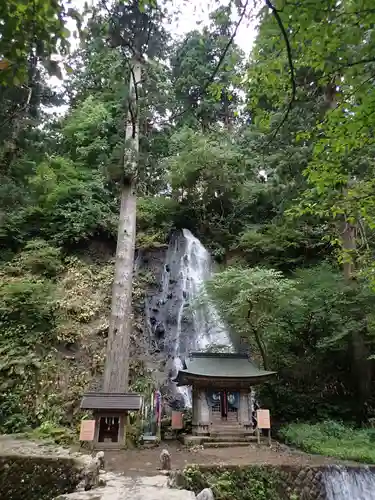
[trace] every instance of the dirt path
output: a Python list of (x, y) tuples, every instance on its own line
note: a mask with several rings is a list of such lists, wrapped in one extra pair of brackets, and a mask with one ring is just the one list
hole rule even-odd
[[(311, 455), (295, 450), (275, 442), (271, 448), (265, 444), (259, 445), (252, 443), (245, 447), (217, 448), (211, 448), (203, 449), (198, 446), (188, 449), (178, 442), (162, 442), (159, 447), (150, 449), (138, 449), (119, 451), (105, 451), (106, 470), (110, 472), (118, 472), (130, 477), (145, 476), (153, 476), (161, 473), (159, 469), (160, 464), (159, 457), (163, 448), (168, 449), (171, 454), (173, 470), (182, 469), (188, 464), (231, 465), (266, 464), (279, 465), (323, 465), (333, 463), (344, 463), (353, 466), (353, 462), (341, 462), (337, 459), (315, 455)], [(71, 450), (39, 442), (34, 442), (23, 438), (17, 439), (13, 436), (0, 436), (0, 455), (12, 454), (33, 456), (38, 455), (60, 457), (80, 457), (80, 452), (88, 455), (90, 451), (74, 446)]]
[(127, 476), (154, 475), (158, 473), (160, 451), (164, 448), (168, 449), (171, 453), (173, 469), (181, 469), (190, 464), (223, 464), (238, 465), (261, 464), (286, 465), (321, 465), (340, 462), (336, 459), (307, 454), (290, 449), (277, 443), (270, 448), (264, 444), (259, 447), (255, 444), (244, 447), (199, 449), (195, 451), (190, 451), (177, 442), (167, 442), (161, 444), (159, 448), (127, 450), (121, 452), (105, 451), (106, 469), (110, 471), (123, 473)]

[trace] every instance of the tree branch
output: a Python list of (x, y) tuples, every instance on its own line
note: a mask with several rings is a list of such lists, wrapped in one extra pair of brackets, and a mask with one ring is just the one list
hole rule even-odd
[(270, 140), (267, 144), (268, 147), (274, 139), (278, 132), (286, 121), (288, 117), (294, 103), (296, 96), (296, 91), (295, 72), (294, 68), (291, 48), (287, 32), (279, 14), (279, 12), (273, 5), (270, 0), (265, 0), (266, 4), (272, 11), (272, 13), (276, 20), (278, 24), (285, 42), (288, 60), (290, 74), (290, 78), (292, 93), (286, 110), (282, 119), (278, 125), (273, 131), (272, 136)]
[[(247, 7), (249, 3), (249, 0), (246, 0), (245, 4), (243, 8), (240, 16), (237, 22), (234, 30), (223, 51), (221, 55), (217, 64), (212, 73), (204, 85), (200, 94), (200, 98), (201, 97), (213, 81), (221, 66), (227, 54), (229, 49), (233, 43), (235, 37), (238, 31), (238, 29), (246, 13)], [(175, 119), (181, 116), (191, 110), (188, 108), (186, 108), (173, 115), (164, 122), (163, 125), (171, 124)]]
[(202, 94), (206, 90), (213, 81), (225, 58), (229, 49), (233, 43), (235, 37), (246, 12), (249, 1), (250, 0), (246, 0), (245, 4), (243, 8), (240, 16), (237, 22), (234, 30), (223, 51), (217, 64), (210, 77), (203, 88)]
[(348, 62), (341, 65), (336, 68), (335, 71), (337, 71), (341, 69), (348, 68), (363, 64), (372, 63), (370, 62), (374, 63), (375, 62), (375, 58), (371, 58), (367, 59), (364, 59), (352, 62)]

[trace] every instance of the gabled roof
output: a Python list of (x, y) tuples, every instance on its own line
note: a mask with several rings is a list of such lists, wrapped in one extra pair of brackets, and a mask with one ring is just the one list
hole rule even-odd
[(252, 383), (259, 383), (264, 381), (277, 372), (265, 371), (256, 367), (249, 359), (248, 354), (232, 353), (216, 353), (194, 352), (186, 362), (187, 368), (179, 371), (175, 380), (179, 386), (184, 385), (190, 385), (192, 380), (203, 379), (211, 380), (218, 379), (226, 379), (248, 381)]
[(96, 393), (93, 392), (84, 394), (81, 403), (81, 409), (100, 410), (115, 410), (119, 411), (123, 410), (136, 411), (141, 409), (141, 397), (139, 394), (131, 393)]

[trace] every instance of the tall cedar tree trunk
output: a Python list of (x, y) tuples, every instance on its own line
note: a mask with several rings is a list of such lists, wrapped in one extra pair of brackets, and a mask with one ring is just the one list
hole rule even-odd
[[(370, 396), (372, 373), (371, 364), (368, 358), (370, 354), (366, 340), (367, 329), (366, 325), (363, 329), (353, 332), (350, 340), (352, 369), (355, 387), (358, 397), (356, 405), (358, 409), (356, 413), (357, 423), (360, 424), (367, 420), (367, 411), (366, 404)], [(356, 238), (357, 228), (355, 224), (351, 224), (345, 217), (340, 227), (342, 248), (345, 254), (343, 268), (344, 279), (350, 286), (355, 287), (357, 286), (354, 275), (355, 270), (354, 255), (356, 248)], [(327, 86), (325, 90), (325, 103), (324, 112), (328, 109), (334, 109), (337, 105), (336, 97), (337, 93), (336, 76), (332, 80)]]
[[(369, 399), (371, 391), (371, 382), (372, 376), (371, 363), (368, 358), (370, 354), (368, 346), (366, 342), (367, 326), (365, 326), (361, 329), (353, 332), (350, 340), (351, 350), (352, 367), (358, 399), (356, 405), (358, 409), (356, 413), (357, 423), (360, 424), (367, 420), (367, 402)], [(357, 286), (354, 275), (355, 268), (354, 261), (354, 253), (356, 249), (356, 234), (357, 230), (356, 226), (347, 221), (343, 221), (341, 233), (342, 237), (342, 248), (346, 254), (343, 266), (344, 277), (347, 283), (353, 287)]]
[(111, 313), (104, 374), (104, 391), (112, 393), (127, 392), (129, 379), (129, 351), (132, 326), (132, 285), (135, 245), (136, 227), (136, 175), (138, 164), (139, 140), (139, 132), (138, 109), (136, 85), (141, 79), (141, 62), (134, 59), (129, 85), (129, 106), (132, 111), (128, 113), (125, 141), (124, 170), (125, 174), (121, 195), (121, 202), (118, 229), (114, 282), (113, 284)]

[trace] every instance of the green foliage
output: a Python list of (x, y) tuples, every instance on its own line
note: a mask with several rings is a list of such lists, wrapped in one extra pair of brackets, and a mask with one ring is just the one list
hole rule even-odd
[(234, 497), (239, 500), (277, 500), (281, 498), (280, 490), (281, 478), (276, 470), (269, 467), (256, 466), (250, 467), (238, 467), (227, 470), (220, 467), (213, 467), (208, 469), (197, 466), (188, 466), (184, 471), (184, 476), (188, 488), (198, 493), (205, 488), (211, 488), (213, 492), (215, 499), (222, 500), (230, 500)]
[(7, 339), (19, 342), (26, 347), (31, 345), (35, 342), (42, 343), (46, 340), (46, 337), (52, 334), (54, 318), (54, 289), (53, 284), (44, 279), (38, 279), (12, 278), (4, 279), (0, 287), (0, 324), (3, 332), (2, 337), (3, 342)]
[(292, 296), (294, 289), (293, 282), (284, 278), (282, 273), (271, 269), (259, 268), (248, 269), (244, 268), (229, 268), (215, 275), (207, 284), (208, 291), (223, 316), (228, 322), (237, 335), (250, 336), (250, 342), (255, 346), (262, 358), (264, 367), (268, 369), (268, 360), (267, 347), (270, 341), (275, 324), (275, 313), (283, 304), (286, 295)]
[(40, 275), (49, 278), (56, 277), (63, 269), (60, 249), (59, 249), (50, 245), (44, 240), (36, 239), (29, 241), (25, 246), (22, 253), (16, 255), (10, 263), (4, 266), (5, 273), (15, 276), (19, 276), (25, 273), (30, 273), (34, 275)]
[(251, 226), (246, 228), (240, 235), (237, 244), (233, 247), (240, 250), (250, 265), (260, 263), (274, 267), (288, 273), (296, 267), (301, 267), (306, 263), (311, 264), (330, 253), (331, 249), (329, 245), (323, 238), (325, 234), (325, 225), (312, 225), (299, 221), (287, 221), (282, 219), (268, 224)]
[(25, 83), (30, 75), (31, 56), (41, 59), (48, 69), (54, 74), (59, 73), (58, 64), (51, 58), (51, 54), (59, 52), (65, 53), (69, 46), (68, 38), (71, 33), (64, 27), (64, 22), (68, 16), (77, 20), (79, 26), (81, 20), (78, 12), (73, 7), (66, 10), (62, 3), (49, 0), (35, 0), (32, 4), (26, 1), (18, 2), (11, 0), (0, 6), (0, 23), (2, 27), (0, 43), (0, 85), (8, 84), (17, 86)]
[[(220, 67), (217, 68), (218, 59), (227, 45), (231, 35), (231, 18), (233, 3), (228, 6), (221, 6), (210, 14), (211, 24), (209, 28), (204, 28), (202, 32), (192, 31), (177, 45), (172, 58), (172, 80), (175, 91), (176, 103), (178, 110), (182, 110), (183, 115), (182, 122), (194, 127), (198, 123), (203, 130), (207, 130), (209, 126), (219, 122), (229, 125), (236, 122), (237, 106), (240, 99), (239, 94), (239, 89), (243, 72), (243, 53), (235, 43), (230, 45)], [(215, 77), (211, 78), (215, 71)]]
[[(294, 33), (288, 37), (293, 68), (288, 61), (285, 41), (280, 38), (276, 17), (264, 8), (260, 32), (254, 53), (255, 59), (249, 70), (248, 79), (253, 107), (266, 102), (258, 116), (266, 132), (275, 131), (283, 116), (280, 112), (291, 98), (290, 80), (292, 71), (295, 88), (292, 113), (288, 114), (288, 121), (282, 126), (276, 139), (271, 141), (271, 148), (286, 136), (297, 145), (293, 155), (304, 149), (307, 154), (299, 173), (305, 176), (305, 185), (296, 193), (300, 203), (294, 203), (291, 212), (300, 216), (308, 213), (331, 221), (330, 231), (326, 236), (341, 247), (339, 254), (340, 263), (345, 257), (345, 251), (341, 236), (341, 225), (343, 221), (358, 226), (366, 225), (357, 239), (358, 247), (354, 254), (363, 265), (370, 250), (367, 245), (372, 238), (374, 209), (370, 194), (373, 189), (373, 170), (372, 163), (373, 141), (372, 137), (374, 97), (372, 78), (374, 58), (372, 25), (374, 21), (374, 12), (368, 0), (360, 3), (345, 1), (327, 6), (324, 1), (312, 3), (306, 3), (297, 9), (287, 4), (280, 10), (279, 17), (287, 33)], [(304, 126), (294, 130), (294, 112), (298, 112), (307, 121)], [(287, 163), (293, 163), (293, 158), (287, 156)], [(310, 105), (310, 112), (306, 114), (308, 101)]]
[(168, 233), (175, 226), (175, 222), (178, 218), (179, 208), (178, 203), (174, 200), (170, 198), (160, 196), (158, 197), (143, 197), (138, 199), (137, 224), (138, 229), (137, 234), (137, 246), (140, 248), (146, 248), (159, 247), (165, 245)]
[[(316, 421), (329, 418), (340, 418), (347, 421), (353, 420), (359, 413), (357, 379), (353, 376), (352, 365), (350, 361), (353, 334), (362, 330), (366, 324), (368, 329), (364, 334), (366, 343), (373, 348), (374, 342), (373, 319), (373, 293), (366, 282), (359, 282), (358, 287), (354, 289), (346, 283), (341, 273), (329, 264), (324, 263), (309, 269), (301, 270), (296, 273), (295, 288), (291, 296), (287, 294), (284, 298), (283, 307), (277, 310), (274, 319), (277, 329), (269, 346), (269, 354), (271, 367), (278, 371), (278, 382), (272, 386), (274, 391), (271, 399), (266, 388), (260, 390), (262, 400), (271, 406), (275, 418), (285, 421), (303, 420)], [(370, 417), (374, 411), (374, 402), (372, 392), (366, 403)]]
[(0, 494), (2, 498), (29, 498), (29, 500), (48, 500), (52, 497), (56, 497), (74, 491), (80, 480), (80, 469), (75, 460), (71, 458), (57, 457), (53, 459), (50, 457), (36, 456), (32, 457), (23, 455), (15, 455), (1, 458)]
[(172, 189), (172, 197), (179, 202), (176, 220), (177, 227), (192, 227), (215, 248), (217, 254), (222, 256), (234, 240), (233, 232), (242, 226), (243, 221), (236, 220), (241, 212), (247, 209), (241, 201), (249, 195), (244, 192), (243, 184), (248, 176), (252, 176), (242, 158), (241, 149), (228, 132), (216, 130), (206, 134), (200, 133), (190, 128), (183, 127), (170, 137), (170, 155), (164, 160), (163, 164), (169, 173), (170, 185)]
[[(206, 286), (230, 326), (235, 345), (240, 334), (249, 337), (253, 355), (279, 374), (271, 392), (268, 387), (260, 388), (260, 398), (278, 420), (361, 419), (359, 407), (373, 417), (375, 405), (374, 377), (369, 359), (375, 351), (374, 332), (373, 254), (375, 221), (373, 156), (374, 100), (374, 10), (370, 1), (302, 2), (297, 7), (288, 2), (273, 2), (288, 35), (293, 71), (276, 16), (260, 2), (259, 31), (249, 62), (234, 43), (223, 53), (235, 28), (232, 21), (236, 1), (210, 12), (210, 26), (186, 34), (181, 42), (170, 41), (163, 27), (164, 7), (157, 2), (117, 2), (108, 10), (93, 6), (79, 49), (66, 60), (66, 77), (61, 95), (50, 89), (47, 74), (59, 75), (59, 64), (52, 61), (51, 53), (66, 55), (68, 34), (63, 24), (70, 15), (80, 28), (80, 14), (56, 2), (8, 2), (0, 6), (0, 197), (0, 244), (1, 248), (0, 325), (1, 430), (12, 431), (30, 426), (71, 424), (78, 417), (77, 400), (90, 379), (101, 372), (114, 263), (91, 265), (72, 255), (72, 251), (94, 243), (105, 246), (116, 238), (119, 207), (118, 196), (124, 177), (124, 132), (128, 111), (129, 60), (133, 49), (150, 56), (143, 64), (142, 85), (137, 85), (139, 131), (137, 231), (137, 248), (162, 248), (175, 228), (189, 227), (204, 243), (223, 267)], [(133, 293), (139, 312), (146, 288), (155, 282), (155, 276), (138, 274)], [(50, 119), (44, 109), (63, 102), (71, 106), (65, 116)], [(346, 283), (337, 264), (355, 263), (355, 282)], [(343, 227), (353, 227), (355, 249), (343, 250)], [(149, 379), (136, 376), (140, 368), (134, 359), (131, 383), (143, 390)], [(84, 368), (80, 369), (67, 346), (79, 347)], [(142, 330), (142, 318), (136, 317), (136, 329)], [(362, 404), (353, 402), (358, 393)], [(296, 89), (292, 95), (291, 75)]]
[(65, 427), (59, 427), (54, 422), (45, 421), (38, 427), (30, 432), (26, 433), (26, 436), (32, 439), (47, 441), (61, 445), (70, 445), (77, 437), (72, 430)]
[[(100, 336), (96, 337), (96, 329), (107, 329), (106, 325), (101, 326), (102, 316), (108, 314), (108, 301), (113, 272), (112, 264), (98, 268), (85, 264), (76, 258), (69, 258), (62, 262), (59, 250), (38, 239), (29, 243), (26, 249), (1, 267), (0, 308), (0, 324), (1, 328), (0, 345), (1, 358), (0, 375), (1, 392), (0, 405), (0, 427), (3, 432), (17, 432), (29, 427), (39, 427), (48, 434), (42, 425), (56, 427), (72, 425), (78, 417), (80, 397), (91, 377), (101, 371), (103, 340)], [(84, 347), (79, 359), (75, 361), (69, 346), (75, 346), (83, 341)], [(55, 439), (65, 440), (66, 436), (56, 431)]]
[(27, 184), (31, 192), (31, 199), (28, 204), (16, 211), (7, 215), (2, 222), (1, 235), (4, 246), (10, 243), (17, 248), (33, 236), (41, 237), (60, 245), (67, 245), (77, 243), (99, 233), (110, 235), (115, 232), (114, 207), (109, 193), (105, 188), (104, 178), (98, 173), (83, 168), (79, 168), (70, 160), (59, 157), (51, 157), (37, 166), (34, 173), (27, 178)]
[(373, 464), (375, 460), (375, 454), (374, 447), (375, 433), (373, 429), (356, 429), (349, 426), (333, 421), (325, 421), (316, 425), (293, 423), (281, 428), (280, 433), (287, 443), (298, 447), (309, 453), (314, 453), (333, 457), (344, 460), (353, 460), (364, 463), (369, 463)]
[(141, 435), (142, 437), (142, 430), (140, 422), (134, 422), (134, 423), (127, 425), (126, 429), (127, 443), (127, 447), (133, 448), (139, 446)]
[(67, 118), (62, 129), (62, 133), (73, 160), (92, 167), (95, 165), (99, 166), (104, 164), (109, 155), (108, 132), (113, 125), (113, 118), (111, 115), (111, 108), (103, 102), (95, 100), (94, 96), (88, 96)]
[[(1, 270), (0, 301), (0, 327), (1, 331), (0, 342), (1, 362), (0, 369), (1, 401), (1, 410), (0, 427), (6, 430), (16, 431), (34, 419), (32, 408), (35, 407), (34, 392), (38, 385), (38, 376), (45, 347), (53, 343), (56, 339), (55, 326), (56, 288), (53, 282), (43, 275), (54, 274), (58, 265), (58, 254), (51, 248), (41, 242), (35, 242), (35, 246), (30, 244), (24, 255), (18, 256)], [(56, 260), (49, 265), (48, 260), (43, 262), (43, 256), (47, 259), (52, 256)]]

